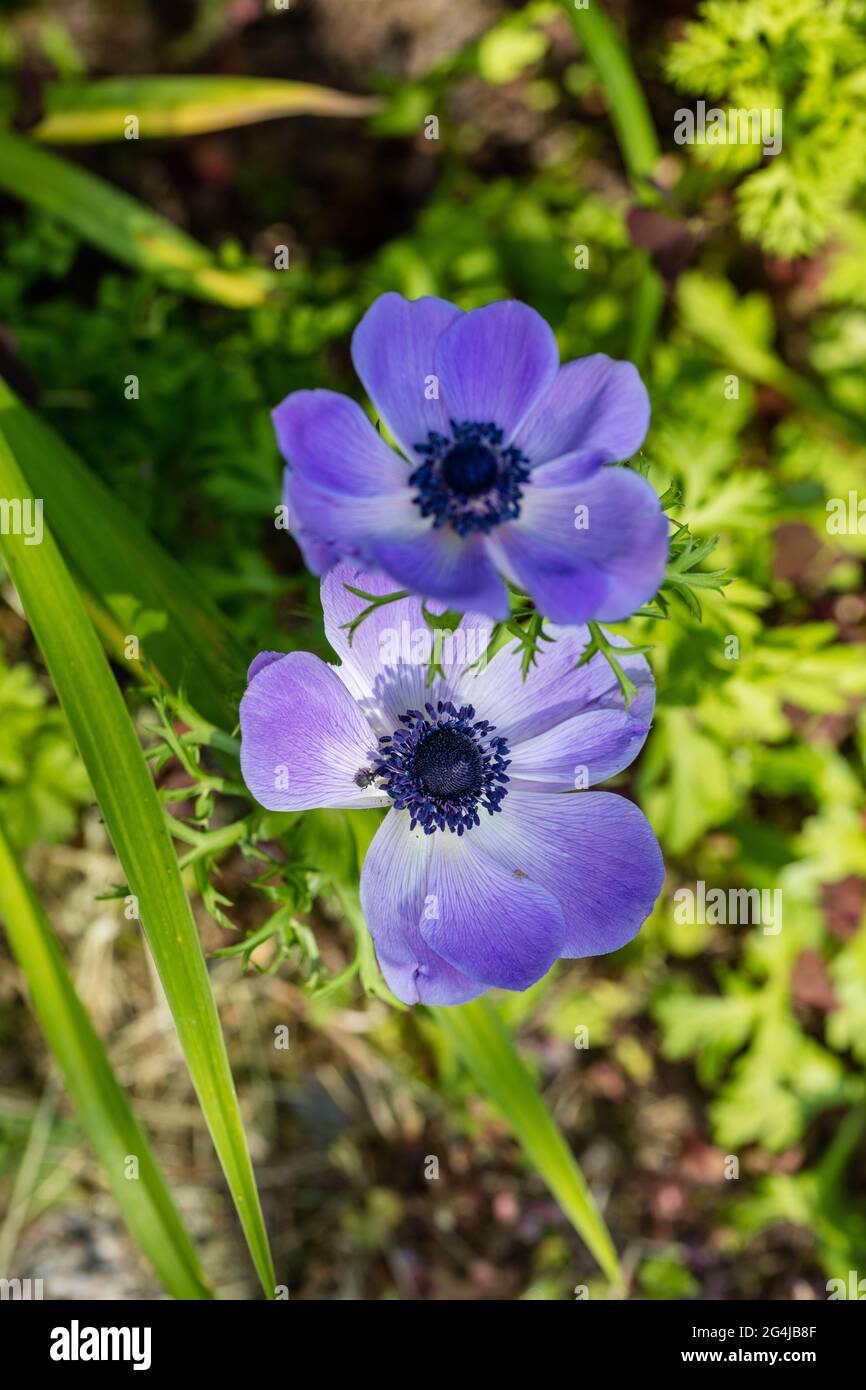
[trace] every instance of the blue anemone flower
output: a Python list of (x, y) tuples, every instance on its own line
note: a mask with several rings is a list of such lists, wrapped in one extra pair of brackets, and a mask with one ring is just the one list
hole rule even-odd
[(322, 575), (341, 557), (383, 570), (396, 584), (460, 610), (470, 608), (502, 620), (510, 613), (504, 578), (528, 594), (548, 619), (560, 624), (623, 620), (654, 595), (663, 577), (669, 529), (653, 488), (632, 469), (604, 466), (631, 457), (645, 438), (650, 414), (646, 390), (634, 365), (596, 354), (560, 366), (554, 333), (534, 310), (518, 301), (501, 301), (467, 312), (437, 297), (409, 301), (391, 292), (376, 300), (355, 329), (351, 352), (358, 375), (403, 456), (387, 445), (356, 401), (328, 390), (293, 392), (272, 412), (278, 441), (287, 462), (284, 495), (291, 527), (310, 569)]
[[(644, 743), (652, 717), (655, 685), (644, 657), (625, 654), (621, 663), (639, 690), (628, 711), (609, 663), (600, 656), (575, 669), (589, 636), (585, 629), (558, 629), (524, 682), (514, 654), (505, 648), (486, 660), (491, 623), (480, 615), (465, 614), (458, 628), (432, 633), (417, 596), (379, 606), (359, 625), (350, 644), (346, 627), (366, 605), (346, 585), (374, 594), (389, 592), (387, 577), (343, 561), (321, 582), (325, 632), (341, 664), (331, 666), (312, 654), (263, 652), (253, 661), (240, 709), (242, 770), (247, 785), (261, 805), (280, 811), (321, 807), (388, 808), (362, 864), (361, 901), (383, 973), (394, 993), (406, 1003), (459, 1004), (495, 986), (522, 991), (546, 973), (558, 958), (612, 952), (634, 937), (662, 888), (664, 869), (659, 846), (640, 808), (621, 795), (582, 790), (628, 767)], [(431, 653), (439, 673), (428, 682)]]

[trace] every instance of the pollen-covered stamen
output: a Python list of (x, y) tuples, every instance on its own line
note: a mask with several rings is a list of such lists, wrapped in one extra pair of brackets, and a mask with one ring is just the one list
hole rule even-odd
[(409, 710), (399, 718), (402, 727), (379, 739), (380, 751), (374, 767), (382, 788), (393, 799), (396, 809), (407, 809), (411, 816), (410, 830), (420, 823), (427, 834), (446, 828), (458, 834), (480, 824), (479, 807), (492, 814), (501, 809), (501, 802), (507, 794), (505, 770), (509, 764), (507, 741), (486, 720), (475, 720), (475, 709), (469, 704), (458, 709), (449, 701), (439, 701), (436, 706), (425, 704), (425, 712)]
[(410, 484), (418, 489), (415, 501), (424, 516), (432, 516), (435, 529), (449, 522), (462, 537), (477, 530), (487, 532), (496, 525), (519, 515), (523, 484), (529, 476), (528, 461), (515, 446), (503, 447), (503, 432), (494, 423), (459, 422), (450, 420), (451, 436), (446, 436), (434, 431), (429, 432), (426, 441), (414, 447), (425, 460), (410, 476)]

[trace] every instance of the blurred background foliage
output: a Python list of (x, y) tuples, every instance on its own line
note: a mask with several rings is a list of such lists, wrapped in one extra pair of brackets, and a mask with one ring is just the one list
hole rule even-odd
[[(352, 326), (377, 293), (440, 294), (469, 307), (509, 295), (529, 301), (554, 325), (564, 359), (595, 351), (639, 359), (653, 399), (653, 425), (639, 462), (697, 538), (720, 536), (712, 561), (736, 577), (724, 591), (703, 593), (701, 619), (674, 598), (668, 620), (634, 619), (621, 630), (652, 647), (660, 699), (643, 758), (613, 785), (641, 802), (661, 838), (669, 871), (664, 896), (636, 942), (611, 958), (562, 965), (527, 994), (499, 998), (604, 1209), (635, 1297), (825, 1298), (827, 1280), (866, 1270), (866, 1175), (863, 1114), (866, 1055), (866, 654), (866, 516), (842, 533), (828, 527), (828, 502), (866, 496), (866, 205), (863, 178), (866, 6), (859, 0), (675, 0), (607, 5), (648, 102), (661, 153), (649, 176), (628, 153), (630, 136), (567, 3), (455, 0), (293, 0), (287, 12), (257, 0), (4, 6), (0, 61), (10, 134), (36, 142), (54, 87), (87, 78), (181, 73), (294, 79), (379, 99), (375, 113), (338, 120), (312, 115), (170, 139), (67, 144), (51, 153), (130, 195), (206, 248), (209, 268), (239, 276), (255, 302), (228, 308), (119, 249), (114, 260), (64, 211), (22, 194), (0, 198), (0, 370), (232, 618), (249, 650), (323, 645), (316, 586), (272, 521), (281, 475), (268, 410), (292, 388), (320, 385), (358, 393), (347, 353)], [(280, 1271), (296, 1296), (569, 1298), (579, 1284), (603, 1294), (588, 1255), (421, 1011), (400, 1015), (348, 982), (322, 991), (352, 960), (351, 931), (313, 892), (352, 830), (337, 818), (325, 833), (301, 820), (287, 932), (269, 936), (258, 949), (212, 965)], [(80, 989), (153, 1136), (189, 1225), (235, 1292), (249, 1293), (213, 1190), (216, 1178), (159, 993), (131, 929), (105, 894), (117, 873), (69, 735), (8, 582), (0, 615), (0, 807), (75, 964)], [(81, 1138), (63, 1105), (7, 955), (0, 977), (0, 1252), (77, 1297), (139, 1296), (149, 1288)], [(206, 948), (231, 951), (264, 921), (251, 862), (234, 849), (215, 860), (195, 906)], [(783, 150), (674, 144), (675, 111), (701, 98), (709, 104), (782, 108)], [(673, 893), (696, 885), (783, 890), (783, 928), (677, 923)], [(275, 1052), (268, 1035), (289, 1017), (291, 1047)], [(290, 248), (289, 270), (272, 273), (275, 246)], [(426, 1156), (440, 1157), (440, 1181), (424, 1180)]]

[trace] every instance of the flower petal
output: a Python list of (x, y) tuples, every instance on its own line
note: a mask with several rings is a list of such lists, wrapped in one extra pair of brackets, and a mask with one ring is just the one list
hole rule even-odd
[(509, 604), (506, 589), (498, 575), (484, 539), (478, 534), (462, 539), (450, 527), (434, 530), (429, 525), (426, 534), (407, 540), (392, 536), (372, 541), (368, 547), (372, 561), (401, 585), (443, 602), (457, 610), (471, 609), (498, 619), (508, 618)]
[(530, 885), (541, 886), (556, 897), (564, 916), (567, 929), (558, 954), (571, 958), (602, 954), (618, 949), (633, 938), (650, 912), (663, 886), (665, 869), (659, 845), (642, 811), (625, 797), (606, 792), (546, 793), (522, 792), (510, 789), (501, 814), (485, 820), (465, 838), (483, 833), (484, 851), (513, 873), (518, 869)]
[(529, 306), (516, 301), (501, 301), (471, 311), (455, 321), (439, 339), (436, 350), (436, 371), (450, 416), (459, 422), (492, 423), (502, 429), (507, 444), (540, 395), (552, 384), (558, 370), (558, 352), (554, 335), (545, 320)]
[(271, 810), (301, 810), (326, 806), (361, 808), (388, 805), (385, 793), (363, 789), (354, 780), (358, 771), (368, 766), (376, 743), (374, 733), (334, 669), (310, 653), (295, 652), (259, 667), (240, 703), (241, 765), (244, 781), (260, 803)]
[(304, 390), (291, 393), (271, 412), (280, 449), (292, 469), (310, 482), (326, 490), (359, 497), (374, 496), (407, 487), (409, 474), (405, 461), (384, 442), (358, 403), (343, 395), (327, 390)]
[(307, 486), (286, 467), (283, 482), (283, 502), (288, 514), (288, 530), (301, 551), (305, 566), (314, 575), (322, 575), (345, 554), (353, 553), (349, 544), (340, 545), (333, 539), (325, 539), (305, 524), (294, 502), (299, 489), (303, 498)]
[(450, 833), (436, 833), (428, 881), (428, 909), (420, 925), (421, 935), (431, 948), (459, 970), (492, 986), (523, 990), (543, 976), (561, 954), (565, 927), (562, 910), (541, 879), (531, 880), (520, 872), (519, 863), (501, 862), (486, 852), (488, 820), (508, 821), (506, 833), (519, 845), (522, 830), (507, 806), (504, 814), (490, 818), (484, 812), (482, 823), (461, 836)]
[(408, 488), (378, 495), (356, 496), (326, 490), (311, 483), (299, 474), (287, 469), (284, 475), (284, 502), (288, 510), (290, 531), (301, 547), (308, 567), (315, 573), (323, 573), (342, 556), (360, 558), (369, 557), (373, 537), (391, 537), (404, 541), (425, 535), (429, 527), (412, 503), (412, 494)]
[(577, 556), (551, 544), (538, 530), (511, 524), (500, 528), (497, 536), (491, 540), (491, 550), (498, 559), (501, 571), (517, 586), (529, 594), (542, 614), (554, 622), (565, 624), (580, 624), (597, 617), (607, 591), (606, 576), (586, 557)]
[(414, 447), (425, 442), (429, 431), (448, 433), (448, 410), (440, 390), (436, 399), (427, 399), (436, 374), (435, 345), (441, 335), (463, 312), (456, 306), (438, 298), (426, 297), (412, 302), (393, 292), (382, 295), (371, 305), (354, 332), (351, 351), (355, 369), (367, 392), (396, 441), (408, 458), (415, 458)]
[(668, 548), (668, 522), (660, 509), (658, 497), (647, 481), (628, 467), (610, 467), (571, 487), (542, 488), (527, 486), (518, 520), (499, 527), (488, 542), (506, 575), (526, 589), (549, 619), (560, 624), (581, 623), (592, 619), (621, 621), (654, 596), (663, 577)]
[(615, 361), (603, 354), (596, 354), (564, 364), (554, 381), (523, 421), (514, 442), (534, 465), (560, 459), (562, 455), (577, 455), (580, 459), (600, 464), (628, 459), (642, 444), (649, 426), (650, 408), (648, 394), (636, 368), (629, 362)]
[[(545, 630), (554, 641), (541, 643), (537, 660), (523, 680), (517, 642), (499, 649), (488, 664), (462, 676), (456, 693), (459, 701), (471, 703), (481, 716), (495, 726), (498, 733), (507, 737), (512, 754), (520, 744), (561, 726), (580, 713), (622, 707), (622, 696), (612, 669), (604, 657), (598, 654), (583, 666), (576, 666), (591, 638), (586, 627), (550, 627)], [(623, 669), (640, 688), (652, 686), (652, 676), (644, 656), (634, 655), (620, 658)], [(628, 645), (625, 638), (606, 633), (613, 645)]]
[[(451, 698), (458, 677), (465, 667), (483, 656), (492, 633), (492, 621), (467, 613), (454, 633), (443, 627), (438, 638), (425, 619), (422, 599), (415, 595), (374, 608), (355, 630), (350, 643), (347, 627), (370, 604), (350, 591), (347, 584), (368, 594), (381, 595), (398, 591), (395, 583), (379, 571), (364, 570), (349, 561), (337, 565), (321, 582), (326, 638), (341, 660), (339, 676), (380, 733), (392, 733), (408, 709), (423, 708), (425, 703)], [(434, 650), (445, 679), (437, 675), (428, 685), (428, 675)]]
[(256, 674), (265, 667), (283, 658), (287, 653), (276, 651), (266, 650), (257, 654), (249, 666), (247, 672), (247, 685), (251, 682)]
[(375, 945), (378, 961), (389, 987), (404, 1003), (457, 1004), (465, 1002), (483, 993), (487, 987), (484, 983), (467, 977), (436, 954), (421, 937), (419, 926), (428, 907), (428, 877), (434, 837), (425, 835), (420, 829), (409, 831), (409, 813), (392, 809), (376, 832), (363, 863), (360, 888), (362, 908)]
[(646, 668), (644, 683), (627, 712), (624, 699), (612, 672), (613, 688), (608, 697), (530, 740), (519, 744), (512, 750), (508, 775), (515, 789), (551, 791), (581, 790), (606, 780), (631, 764), (644, 744), (651, 724), (655, 693), (651, 675)]

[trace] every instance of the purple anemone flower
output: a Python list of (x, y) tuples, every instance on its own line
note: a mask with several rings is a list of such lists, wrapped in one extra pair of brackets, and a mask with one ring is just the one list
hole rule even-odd
[(635, 366), (597, 354), (560, 366), (554, 333), (536, 311), (517, 301), (501, 301), (468, 312), (433, 296), (412, 302), (388, 292), (374, 302), (354, 331), (352, 353), (356, 372), (403, 456), (387, 445), (356, 401), (325, 389), (293, 392), (272, 412), (278, 441), (287, 462), (284, 497), (293, 531), (309, 568), (322, 575), (341, 557), (384, 571), (396, 584), (455, 608), (506, 618), (510, 609), (503, 577), (529, 594), (548, 619), (561, 625), (626, 618), (655, 594), (664, 573), (668, 528), (656, 495), (646, 480), (629, 468), (604, 466), (631, 457), (646, 436), (650, 411), (647, 393)]
[[(247, 785), (261, 804), (277, 811), (322, 807), (389, 808), (367, 852), (361, 875), (361, 901), (383, 973), (395, 995), (407, 1003), (458, 1004), (495, 986), (522, 991), (545, 974), (558, 958), (602, 954), (619, 948), (635, 935), (661, 890), (664, 872), (660, 848), (638, 806), (618, 794), (578, 790), (610, 777), (631, 763), (648, 735), (654, 700), (653, 676), (641, 655), (624, 655), (622, 664), (639, 689), (628, 712), (609, 664), (600, 655), (575, 670), (587, 631), (551, 629), (555, 638), (523, 681), (518, 660), (505, 648), (486, 661), (491, 623), (466, 614), (457, 629), (432, 633), (416, 596), (382, 605), (363, 620), (350, 645), (345, 627), (366, 605), (344, 586), (348, 583), (375, 595), (390, 592), (386, 578), (342, 562), (323, 579), (322, 592), (326, 635), (342, 664), (333, 667), (312, 654), (263, 652), (253, 661), (240, 709), (242, 770)], [(440, 674), (429, 683), (431, 644)]]

